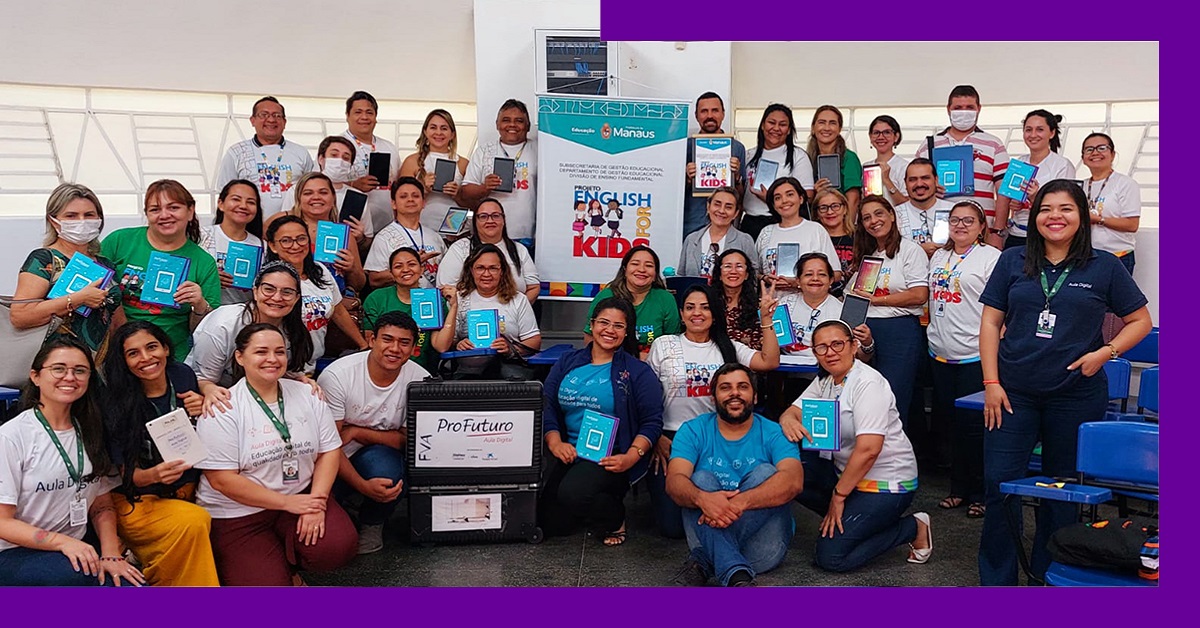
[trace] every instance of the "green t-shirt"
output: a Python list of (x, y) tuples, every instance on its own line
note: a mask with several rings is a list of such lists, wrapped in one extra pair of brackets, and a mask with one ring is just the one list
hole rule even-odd
[(863, 183), (862, 178), (862, 166), (860, 158), (851, 150), (847, 149), (842, 160), (841, 172), (842, 184), (840, 191), (845, 193), (849, 190), (862, 187)]
[[(376, 322), (380, 316), (388, 312), (397, 311), (412, 315), (411, 303), (405, 303), (400, 300), (394, 286), (389, 285), (371, 292), (366, 298), (363, 305), (364, 311), (364, 330), (373, 330)], [(411, 358), (430, 372), (435, 372), (439, 361), (439, 355), (432, 345), (432, 330), (419, 330), (416, 346)], [(444, 315), (449, 312), (443, 301)]]
[[(189, 353), (192, 346), (189, 321), (192, 306), (186, 305), (175, 308), (142, 302), (140, 298), (143, 281), (143, 277), (151, 252), (155, 250), (149, 243), (147, 237), (147, 226), (119, 229), (104, 239), (101, 246), (102, 254), (114, 264), (123, 296), (125, 314), (131, 320), (147, 320), (162, 328), (174, 345), (174, 357), (181, 362)], [(197, 244), (189, 240), (179, 249), (161, 252), (187, 258), (191, 261), (186, 280), (199, 284), (205, 300), (212, 309), (220, 306), (220, 284), (215, 259)]]
[[(678, 334), (682, 332), (682, 325), (677, 303), (673, 295), (667, 290), (660, 288), (652, 288), (640, 305), (635, 306), (637, 328), (636, 332), (641, 351), (646, 352), (655, 339), (664, 335)], [(588, 320), (583, 333), (591, 334), (591, 323), (596, 305), (602, 300), (614, 296), (610, 288), (604, 288), (594, 299), (589, 307)]]
[[(61, 325), (48, 335), (48, 340), (64, 336), (72, 336), (86, 345), (95, 353), (106, 338), (115, 311), (121, 304), (121, 290), (114, 278), (105, 301), (100, 307), (94, 308), (86, 318), (74, 310), (70, 313), (65, 325)], [(52, 289), (68, 263), (70, 258), (55, 249), (45, 248), (32, 250), (22, 266), (21, 272), (29, 273), (48, 281)], [(93, 255), (93, 261), (108, 268), (114, 268), (114, 263), (103, 257)]]

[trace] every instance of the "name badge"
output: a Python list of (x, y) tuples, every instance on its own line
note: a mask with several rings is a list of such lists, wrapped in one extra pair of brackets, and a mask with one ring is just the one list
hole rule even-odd
[(69, 508), (69, 524), (72, 526), (82, 526), (87, 524), (87, 499), (81, 491), (76, 491)]
[(300, 479), (299, 474), (299, 463), (297, 458), (293, 456), (285, 456), (282, 461), (283, 483), (298, 483)]
[(945, 317), (945, 302), (939, 302), (935, 310), (935, 315), (939, 317)]
[(1048, 309), (1042, 311), (1039, 316), (1036, 331), (1036, 337), (1041, 338), (1052, 338), (1056, 319), (1056, 315), (1051, 313)]

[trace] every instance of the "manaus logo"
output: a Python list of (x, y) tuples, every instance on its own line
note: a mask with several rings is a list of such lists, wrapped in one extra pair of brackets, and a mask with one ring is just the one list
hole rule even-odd
[(610, 138), (612, 134), (612, 127), (607, 122), (602, 125), (600, 132), (602, 138), (606, 140)]

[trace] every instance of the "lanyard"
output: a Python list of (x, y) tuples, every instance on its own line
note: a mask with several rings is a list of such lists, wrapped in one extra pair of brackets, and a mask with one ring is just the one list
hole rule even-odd
[(846, 374), (841, 385), (836, 384), (832, 375), (829, 375), (828, 381), (830, 386), (828, 392), (823, 391), (824, 394), (829, 395), (823, 398), (829, 399), (828, 396), (832, 396), (833, 400), (840, 402), (840, 395), (844, 392), (844, 388), (850, 373), (853, 369), (853, 364)]
[[(954, 264), (952, 268), (950, 265), (950, 256), (947, 257), (946, 264), (943, 270), (943, 276), (939, 284), (948, 288), (951, 277), (965, 258), (973, 251), (977, 244), (972, 244), (964, 253), (959, 256), (958, 260)], [(1054, 291), (1057, 292), (1057, 286)]]
[(1047, 276), (1044, 269), (1041, 271), (1040, 280), (1041, 287), (1046, 299), (1045, 311), (1050, 311), (1050, 300), (1058, 293), (1069, 273), (1071, 269), (1069, 266), (1063, 269), (1063, 272), (1056, 281), (1053, 287), (1049, 287)]
[(1089, 210), (1094, 211), (1097, 209), (1097, 205), (1099, 201), (1103, 196), (1103, 193), (1108, 181), (1110, 180), (1112, 175), (1111, 174), (1105, 178), (1095, 198), (1091, 197), (1091, 190), (1093, 181), (1089, 178), (1088, 183), (1087, 192), (1089, 203)]
[(527, 144), (527, 140), (523, 142), (520, 148), (515, 156), (510, 156), (504, 144), (499, 142), (499, 146), (506, 157), (513, 159), (515, 163), (520, 160), (523, 151)]
[(285, 444), (285, 449), (290, 453), (293, 447), (291, 443), (291, 436), (290, 431), (285, 421), (284, 396), (281, 387), (277, 388), (278, 400), (280, 414), (278, 418), (253, 387), (247, 383), (247, 388), (255, 400), (279, 433)]
[(76, 439), (78, 467), (74, 466), (59, 439), (40, 410), (35, 407), (34, 412), (36, 417), (57, 449), (67, 469), (69, 476), (75, 483), (77, 492), (82, 488), (81, 480), (84, 467), (84, 450), (81, 436), (78, 425), (72, 416), (72, 426), (74, 430)]
[(418, 232), (421, 239), (421, 243), (419, 246), (409, 230), (403, 225), (398, 222), (397, 223), (404, 231), (415, 249), (419, 252), (425, 252), (425, 242), (423, 234), (423, 225), (418, 226)]
[[(261, 161), (258, 163), (268, 164), (268, 159), (265, 150), (260, 151)], [(282, 164), (283, 152), (282, 146), (280, 146), (280, 151), (276, 161), (277, 166), (276, 169), (278, 169), (278, 164)]]

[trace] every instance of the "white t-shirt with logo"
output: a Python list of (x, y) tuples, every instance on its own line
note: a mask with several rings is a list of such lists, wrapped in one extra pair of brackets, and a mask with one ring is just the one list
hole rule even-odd
[(952, 250), (940, 249), (935, 252), (929, 263), (930, 319), (927, 331), (930, 354), (937, 360), (952, 363), (965, 363), (979, 361), (979, 334), (983, 306), (980, 299), (1001, 252), (993, 247), (980, 244), (970, 249), (964, 258)]
[[(1106, 181), (1085, 181), (1085, 190), (1102, 217), (1111, 218), (1139, 217), (1141, 212), (1141, 192), (1139, 184), (1128, 176), (1113, 171)], [(1116, 254), (1133, 251), (1136, 241), (1136, 232), (1119, 232), (1097, 223), (1092, 225), (1092, 245), (1095, 249)]]
[[(901, 238), (899, 249), (895, 258), (888, 258), (883, 250), (876, 251), (873, 255), (884, 259), (877, 281), (874, 296), (884, 296), (915, 287), (926, 286), (928, 277), (928, 258), (921, 247), (908, 238)], [(873, 304), (868, 307), (867, 318), (890, 318), (910, 315), (919, 316), (923, 315), (923, 305), (908, 307), (877, 306)], [(857, 271), (847, 284), (852, 286), (857, 278)]]
[(915, 456), (910, 442), (904, 432), (892, 390), (886, 379), (877, 371), (865, 364), (856, 360), (841, 386), (834, 386), (832, 376), (821, 377), (813, 381), (792, 405), (801, 408), (803, 399), (839, 399), (840, 451), (832, 452), (832, 459), (839, 471), (844, 470), (853, 452), (857, 436), (867, 434), (884, 436), (882, 450), (856, 489), (871, 492), (907, 492), (914, 490), (918, 472)]
[[(427, 229), (436, 233), (440, 227), (449, 208), (457, 205), (452, 197), (442, 192), (438, 192), (426, 188), (425, 195), (425, 206), (421, 214), (420, 222)], [(464, 176), (457, 166), (458, 158), (447, 153), (429, 152), (424, 161), (424, 170), (428, 173), (435, 173), (437, 159), (455, 161), (454, 176), (453, 181), (461, 185)]]
[(351, 168), (350, 180), (355, 180), (367, 175), (371, 152), (381, 152), (390, 154), (389, 165), (389, 181), (379, 182), (382, 187), (368, 192), (368, 198), (362, 221), (364, 232), (367, 237), (372, 237), (381, 229), (392, 222), (395, 216), (391, 203), (391, 196), (388, 186), (397, 176), (402, 161), (397, 148), (392, 142), (374, 135), (371, 143), (360, 143), (350, 130), (343, 132), (343, 137), (353, 142), (356, 148), (356, 156)]
[[(224, 271), (224, 264), (229, 246), (230, 240), (218, 224), (201, 228), (200, 246), (214, 258), (219, 271)], [(221, 287), (221, 304), (246, 303), (253, 298), (252, 290), (239, 288), (231, 287)], [(260, 262), (265, 250), (261, 239), (247, 232), (245, 239), (241, 243), (260, 248)]]
[[(1034, 178), (1040, 186), (1045, 186), (1048, 182), (1059, 179), (1076, 179), (1077, 170), (1074, 164), (1069, 160), (1057, 153), (1051, 152), (1040, 163)], [(1010, 200), (1010, 214), (1008, 222), (1009, 233), (1019, 237), (1027, 237), (1027, 226), (1033, 199), (1030, 195), (1023, 204), (1018, 205), (1015, 200)], [(1026, 154), (1016, 158), (1025, 163), (1030, 163), (1030, 156)]]
[(928, 210), (922, 210), (916, 207), (911, 200), (895, 207), (897, 227), (902, 237), (910, 240), (918, 244), (932, 242), (932, 231), (935, 224), (935, 212), (939, 210), (950, 211), (954, 206), (954, 202), (935, 198), (933, 205)]
[[(793, 166), (789, 169), (786, 161), (787, 149), (785, 144), (773, 149), (764, 149), (759, 160), (769, 160), (779, 164), (776, 179), (792, 176), (796, 178), (807, 191), (815, 188), (814, 171), (811, 161), (805, 151), (799, 145), (792, 150)], [(753, 194), (751, 190), (763, 189), (768, 191), (773, 181), (759, 181), (755, 179), (758, 164), (749, 162), (757, 150), (757, 146), (747, 149), (746, 179), (747, 185), (743, 200), (743, 209), (747, 215), (764, 216), (770, 214), (768, 205)]]
[(232, 368), (237, 334), (246, 326), (252, 323), (252, 317), (243, 303), (219, 306), (203, 318), (192, 333), (193, 348), (185, 359), (185, 364), (192, 368), (198, 378), (219, 384), (226, 375), (232, 380)]
[(462, 183), (482, 185), (484, 177), (493, 173), (495, 157), (507, 157), (515, 160), (514, 190), (510, 193), (494, 191), (489, 194), (499, 200), (504, 208), (507, 230), (511, 239), (533, 239), (535, 234), (536, 207), (537, 151), (536, 138), (530, 137), (525, 143), (513, 145), (502, 144), (496, 139), (477, 146), (471, 157)]
[[(406, 361), (394, 382), (386, 387), (377, 386), (369, 377), (367, 362), (370, 352), (360, 352), (336, 360), (323, 370), (318, 380), (335, 421), (343, 421), (347, 424), (379, 431), (396, 431), (404, 426), (408, 383), (415, 381), (421, 381), (430, 375), (427, 370), (412, 360)], [(348, 458), (364, 446), (353, 439), (342, 446), (342, 451)]]
[[(341, 441), (328, 405), (315, 395), (308, 384), (285, 379), (279, 380), (284, 402), (284, 416), (280, 417), (279, 404), (268, 404), (273, 413), (288, 426), (299, 473), (298, 481), (285, 483), (283, 473), (284, 441), (279, 432), (250, 393), (246, 381), (242, 379), (230, 388), (232, 409), (218, 412), (215, 416), (198, 420), (197, 431), (208, 452), (208, 457), (195, 467), (208, 470), (236, 470), (244, 478), (268, 489), (286, 495), (299, 494), (310, 486), (317, 455), (339, 449)], [(263, 508), (242, 504), (215, 489), (203, 475), (197, 491), (197, 504), (205, 508), (214, 519), (230, 519), (262, 512)]]
[(259, 145), (256, 138), (253, 137), (230, 146), (221, 163), (216, 183), (217, 190), (233, 179), (245, 179), (257, 185), (260, 195), (260, 210), (264, 220), (285, 209), (293, 202), (286, 199), (294, 198), (294, 186), (302, 176), (316, 170), (316, 165), (307, 148), (297, 143), (281, 140), (281, 144)]
[(811, 348), (812, 333), (818, 325), (825, 321), (839, 319), (842, 311), (842, 302), (832, 295), (828, 296), (815, 310), (807, 304), (800, 292), (786, 292), (779, 297), (779, 306), (788, 306), (788, 313), (791, 319), (793, 333), (796, 339), (796, 344), (780, 347), (783, 355), (802, 357), (806, 363), (816, 364), (815, 356)]
[(756, 242), (756, 248), (759, 258), (759, 267), (764, 274), (779, 274), (776, 262), (778, 245), (782, 243), (795, 243), (799, 245), (799, 252), (801, 256), (807, 253), (816, 252), (824, 254), (836, 270), (839, 268), (838, 256), (827, 230), (816, 221), (802, 220), (799, 225), (784, 228), (779, 224), (766, 225), (762, 230)]
[(301, 283), (301, 307), (302, 319), (313, 341), (313, 355), (305, 370), (311, 373), (315, 368), (316, 360), (324, 355), (326, 334), (331, 323), (334, 310), (342, 300), (342, 296), (333, 278), (323, 265), (317, 264), (317, 268), (326, 283), (325, 287), (319, 287), (313, 282), (311, 277), (304, 279)]
[(370, 272), (389, 270), (389, 261), (392, 253), (399, 248), (413, 248), (422, 253), (432, 252), (437, 254), (422, 264), (422, 275), (419, 287), (426, 288), (435, 286), (443, 253), (447, 250), (440, 234), (435, 230), (431, 230), (420, 224), (416, 229), (409, 229), (394, 220), (377, 233), (364, 263), (364, 270)]
[[(658, 376), (662, 385), (664, 398), (663, 429), (676, 431), (687, 421), (699, 415), (715, 411), (715, 403), (710, 387), (711, 376), (726, 363), (715, 342), (695, 343), (681, 334), (660, 336), (651, 346), (647, 362)], [(732, 341), (739, 363), (748, 367), (756, 351), (738, 341)]]
[(468, 337), (467, 311), (495, 309), (498, 314), (500, 335), (510, 340), (523, 341), (541, 334), (538, 323), (528, 299), (519, 293), (507, 303), (501, 302), (498, 294), (490, 297), (485, 297), (474, 291), (460, 299), (456, 323), (455, 342)]
[[(451, 244), (443, 256), (439, 265), (437, 275), (437, 286), (453, 286), (458, 282), (464, 271), (464, 264), (470, 253), (470, 238), (463, 238)], [(521, 269), (519, 273), (505, 243), (501, 243), (496, 245), (504, 256), (510, 268), (510, 272), (519, 292), (524, 293), (527, 287), (534, 285), (540, 285), (538, 270), (527, 249), (524, 245), (518, 242), (514, 242), (521, 265)]]
[[(87, 524), (70, 526), (70, 507), (76, 492), (76, 487), (59, 452), (31, 409), (23, 412), (0, 426), (0, 504), (15, 506), (15, 519), (45, 530), (66, 535), (81, 540), (87, 531)], [(85, 482), (82, 491), (90, 508), (96, 498), (120, 486), (120, 480), (114, 475)], [(74, 429), (54, 432), (73, 464), (77, 464), (77, 441)], [(85, 450), (82, 478), (92, 473), (93, 466)], [(0, 551), (16, 548), (16, 544), (0, 539)]]

